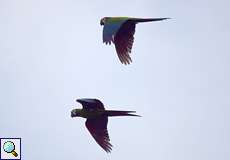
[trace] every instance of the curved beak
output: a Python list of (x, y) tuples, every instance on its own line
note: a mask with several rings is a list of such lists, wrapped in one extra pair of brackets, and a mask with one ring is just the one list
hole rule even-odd
[(71, 116), (73, 119), (74, 116), (73, 111), (71, 111)]
[(105, 17), (100, 20), (100, 25), (104, 25), (105, 23)]
[(72, 117), (77, 117), (76, 109), (73, 109), (71, 112), (71, 117), (74, 118)]

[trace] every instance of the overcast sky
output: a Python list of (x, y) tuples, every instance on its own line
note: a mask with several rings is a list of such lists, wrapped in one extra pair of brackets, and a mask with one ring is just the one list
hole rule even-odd
[[(138, 160), (142, 159), (163, 160), (230, 160), (230, 65), (230, 39), (229, 2), (225, 0), (216, 1), (212, 0), (173, 1), (163, 0), (116, 0), (112, 1), (104, 0), (97, 1), (59, 0), (43, 0), (39, 1), (23, 0), (0, 0), (0, 109), (0, 137), (22, 137), (22, 153), (23, 159), (32, 160), (45, 160), (54, 159), (58, 160), (71, 159), (81, 160), (106, 159), (114, 160), (121, 159), (127, 159)], [(132, 117), (110, 118), (108, 126), (111, 142), (114, 147), (111, 155), (104, 152), (96, 143), (87, 130), (84, 124), (85, 120), (81, 118), (72, 119), (69, 112), (74, 108), (78, 108), (82, 106), (76, 103), (75, 98), (100, 98), (107, 109), (134, 110), (143, 117)], [(142, 24), (137, 25), (132, 55), (133, 63), (127, 67), (120, 63), (113, 46), (107, 46), (102, 43), (102, 28), (100, 24), (100, 19), (105, 16), (160, 17), (171, 17), (172, 19), (166, 21)]]

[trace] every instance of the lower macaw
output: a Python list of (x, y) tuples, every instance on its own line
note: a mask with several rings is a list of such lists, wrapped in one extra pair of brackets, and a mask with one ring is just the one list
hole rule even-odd
[(88, 130), (98, 144), (107, 152), (111, 152), (112, 148), (112, 143), (111, 145), (109, 135), (107, 129), (108, 117), (117, 116), (138, 116), (140, 115), (132, 114), (130, 114), (136, 112), (134, 111), (119, 111), (109, 110), (105, 110), (103, 103), (100, 100), (96, 99), (77, 99), (76, 101), (82, 104), (83, 108), (81, 109), (73, 109), (71, 112), (71, 117), (82, 117), (87, 119), (85, 124)]

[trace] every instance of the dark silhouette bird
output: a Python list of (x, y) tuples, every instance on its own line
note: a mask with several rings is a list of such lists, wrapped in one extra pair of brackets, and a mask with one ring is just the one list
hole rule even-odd
[(107, 129), (108, 117), (119, 116), (138, 116), (140, 115), (130, 114), (136, 112), (134, 111), (119, 111), (109, 110), (105, 110), (103, 103), (100, 100), (96, 99), (77, 99), (76, 101), (82, 104), (83, 108), (81, 109), (73, 109), (71, 112), (71, 117), (82, 117), (87, 119), (85, 123), (86, 126), (88, 130), (95, 140), (107, 153), (112, 151), (112, 143), (111, 145), (109, 135)]
[(135, 29), (137, 23), (147, 22), (156, 21), (160, 21), (165, 20), (170, 18), (141, 18), (121, 17), (105, 17), (101, 19), (100, 24), (104, 26), (103, 29), (103, 43), (110, 44), (111, 44), (112, 41), (115, 45), (116, 51), (121, 63), (125, 64), (129, 64), (133, 61), (132, 60), (129, 54), (131, 53), (132, 47), (133, 46)]

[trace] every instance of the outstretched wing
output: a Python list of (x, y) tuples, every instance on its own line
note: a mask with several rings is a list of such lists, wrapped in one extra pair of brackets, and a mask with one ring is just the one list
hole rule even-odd
[(108, 117), (104, 116), (103, 117), (92, 119), (87, 119), (85, 124), (90, 133), (98, 144), (108, 153), (109, 151), (110, 153), (112, 149), (112, 145), (111, 145), (107, 129)]
[(97, 99), (92, 99), (84, 98), (82, 99), (77, 99), (76, 101), (82, 104), (82, 105), (84, 109), (93, 110), (91, 109), (95, 110), (96, 109), (105, 110), (103, 103), (99, 100)]
[(134, 40), (135, 28), (136, 24), (135, 22), (131, 20), (128, 20), (124, 23), (123, 23), (119, 30), (116, 34), (114, 38), (114, 42), (116, 50), (116, 51), (121, 62), (121, 63), (125, 64), (129, 64), (133, 61), (132, 60), (130, 56), (130, 55), (132, 48)]

